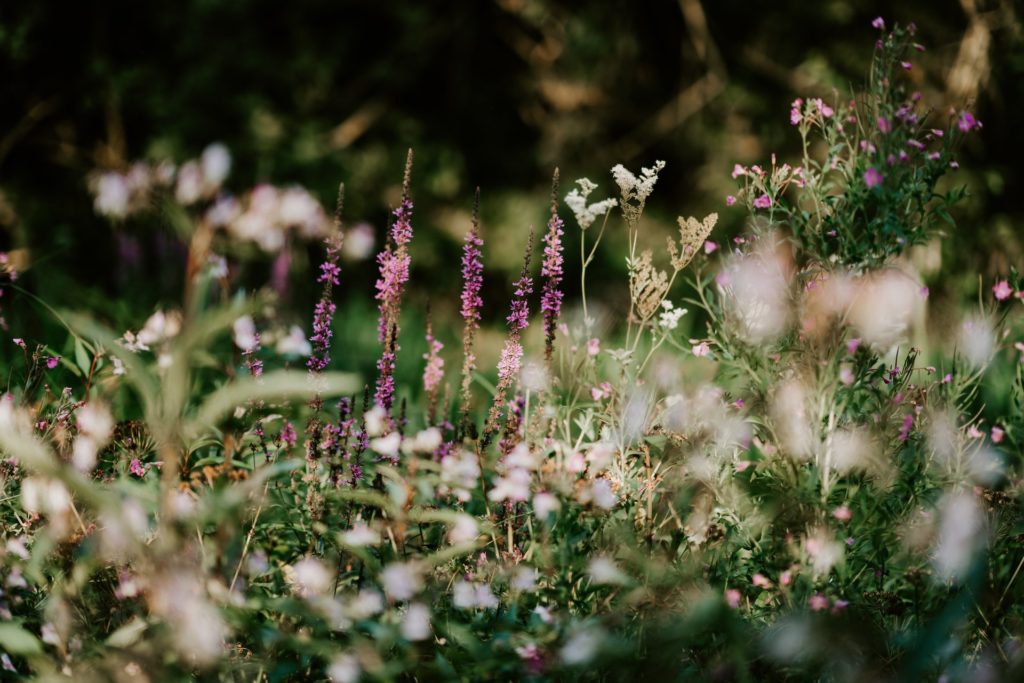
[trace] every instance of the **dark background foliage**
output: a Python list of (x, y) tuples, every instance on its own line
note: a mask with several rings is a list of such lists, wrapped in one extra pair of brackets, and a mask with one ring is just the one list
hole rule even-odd
[[(606, 170), (619, 161), (634, 169), (662, 158), (669, 162), (650, 208), (654, 218), (722, 211), (722, 235), (742, 230), (743, 212), (726, 210), (722, 199), (734, 189), (729, 173), (733, 163), (766, 163), (772, 151), (792, 160), (800, 140), (788, 123), (788, 103), (797, 96), (843, 96), (863, 82), (876, 34), (871, 18), (916, 23), (925, 46), (910, 75), (939, 114), (951, 106), (971, 106), (986, 125), (963, 151), (962, 168), (953, 181), (968, 184), (972, 197), (961, 209), (960, 227), (942, 242), (943, 267), (930, 276), (933, 293), (957, 299), (976, 295), (978, 274), (989, 279), (1022, 262), (1020, 157), (1024, 140), (1016, 115), (1024, 108), (1024, 63), (1018, 9), (1012, 2), (902, 2), (894, 15), (891, 3), (825, 2), (674, 1), (577, 3), (553, 0), (495, 0), (491, 2), (422, 2), (199, 0), (155, 4), (100, 0), (84, 3), (6, 1), (0, 8), (0, 198), (0, 241), (33, 265), (20, 284), (55, 305), (97, 308), (123, 325), (139, 323), (157, 302), (179, 299), (182, 245), (159, 220), (113, 226), (93, 214), (85, 176), (92, 169), (119, 168), (138, 158), (186, 160), (212, 141), (224, 141), (235, 158), (229, 186), (239, 192), (261, 181), (308, 186), (329, 207), (339, 180), (347, 183), (347, 219), (370, 221), (380, 235), (397, 194), (405, 148), (416, 148), (414, 278), (427, 283), (439, 317), (454, 310), (458, 271), (453, 268), (475, 187), (480, 185), (492, 276), (486, 280), (490, 318), (499, 320), (527, 225), (543, 223), (548, 179), (554, 166), (562, 167), (563, 195), (571, 179), (586, 175), (602, 184), (598, 196), (615, 188)], [(372, 261), (346, 269), (347, 302), (367, 298), (373, 278)], [(312, 293), (302, 283), (301, 270), (319, 251), (310, 245), (292, 293), (297, 319), (305, 319)], [(623, 271), (614, 236), (597, 266), (612, 274)], [(139, 243), (140, 257), (126, 260), (121, 235), (131, 235)]]

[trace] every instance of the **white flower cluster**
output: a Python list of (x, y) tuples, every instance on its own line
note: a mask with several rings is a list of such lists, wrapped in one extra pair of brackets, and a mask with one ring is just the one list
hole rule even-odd
[(620, 164), (612, 168), (611, 172), (620, 189), (624, 202), (634, 202), (642, 204), (649, 197), (658, 179), (658, 174), (665, 166), (665, 162), (659, 160), (650, 168), (645, 167), (641, 169), (641, 173), (639, 178), (630, 171)]
[(258, 185), (242, 202), (231, 196), (222, 197), (207, 211), (206, 218), (215, 227), (224, 227), (234, 238), (254, 242), (263, 250), (270, 253), (280, 250), (284, 246), (287, 230), (294, 229), (305, 239), (322, 237), (328, 228), (329, 219), (320, 203), (306, 190), (297, 186), (283, 189), (267, 184)]
[(494, 502), (507, 501), (521, 502), (530, 499), (530, 486), (532, 478), (532, 471), (536, 469), (538, 464), (534, 455), (526, 444), (520, 443), (504, 458), (502, 465), (503, 475), (497, 478), (492, 489), (488, 493), (488, 498)]
[(231, 164), (231, 154), (223, 144), (215, 143), (208, 146), (197, 159), (188, 161), (179, 168), (167, 161), (153, 165), (140, 161), (133, 164), (124, 172), (113, 170), (101, 172), (93, 176), (90, 183), (94, 196), (94, 209), (97, 213), (113, 219), (123, 219), (150, 206), (153, 191), (160, 188), (173, 189), (175, 200), (186, 206), (215, 196), (230, 172)]
[(660, 303), (664, 310), (660, 313), (659, 320), (660, 326), (666, 329), (672, 330), (677, 328), (680, 318), (688, 313), (688, 309), (682, 308), (675, 308), (670, 300), (666, 299)]
[(565, 198), (565, 202), (573, 212), (581, 229), (585, 230), (591, 226), (598, 217), (604, 215), (612, 208), (618, 205), (617, 199), (610, 198), (587, 205), (587, 199), (591, 192), (597, 188), (596, 184), (586, 178), (580, 178), (576, 182), (579, 188), (574, 188)]

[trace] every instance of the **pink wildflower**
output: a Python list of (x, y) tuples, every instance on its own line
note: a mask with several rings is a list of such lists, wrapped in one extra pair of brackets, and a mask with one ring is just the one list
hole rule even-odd
[(736, 197), (732, 195), (728, 195), (726, 198), (725, 202), (727, 206), (732, 206), (734, 205), (736, 201)]
[(1005, 434), (1004, 430), (996, 425), (991, 428), (991, 439), (993, 443), (999, 443), (1003, 441)]
[(743, 175), (747, 175), (747, 171), (741, 164), (735, 164), (731, 174), (732, 178), (736, 178)]
[(146, 471), (141, 462), (139, 458), (135, 458), (130, 461), (129, 469), (130, 473), (140, 478), (144, 476)]
[(816, 593), (809, 598), (808, 603), (812, 611), (822, 611), (828, 609), (829, 605), (829, 599), (821, 593)]
[(841, 506), (834, 509), (832, 514), (835, 519), (842, 522), (848, 522), (852, 517), (852, 513), (849, 507), (845, 504)]
[(886, 117), (879, 116), (877, 119), (877, 125), (880, 132), (884, 134), (891, 132), (892, 128), (890, 121)]
[(725, 592), (725, 600), (728, 606), (733, 609), (738, 609), (742, 598), (740, 591), (736, 589), (727, 589)]
[(863, 178), (865, 183), (868, 188), (874, 188), (883, 183), (883, 176), (875, 167), (870, 167), (863, 173)]
[(1013, 291), (1009, 285), (1007, 280), (1001, 280), (993, 286), (992, 290), (996, 299), (1002, 301), (1008, 298), (1012, 295)]
[(550, 364), (553, 352), (553, 343), (563, 297), (561, 286), (563, 275), (563, 246), (561, 241), (563, 221), (557, 214), (558, 171), (556, 168), (552, 182), (551, 216), (548, 223), (548, 230), (544, 238), (544, 258), (541, 269), (541, 277), (546, 278), (542, 288), (540, 308), (542, 313), (545, 342), (545, 359)]
[(704, 243), (704, 251), (707, 256), (713, 253), (718, 250), (719, 246), (716, 242), (706, 240)]
[(851, 355), (855, 353), (861, 344), (862, 341), (861, 338), (852, 338), (847, 343), (847, 352)]
[(590, 356), (597, 356), (600, 352), (600, 340), (597, 338), (591, 338), (587, 343), (587, 354)]
[(969, 111), (963, 111), (958, 120), (957, 126), (961, 132), (968, 132), (976, 128), (980, 127), (980, 123), (976, 119)]
[(46, 364), (47, 368), (52, 370), (57, 366), (61, 359), (61, 356), (51, 356), (46, 359)]
[(753, 204), (755, 208), (764, 209), (769, 208), (772, 203), (771, 197), (767, 194), (762, 194), (754, 200)]
[(885, 24), (884, 20), (880, 15), (872, 21), (871, 26), (879, 30), (885, 30)]

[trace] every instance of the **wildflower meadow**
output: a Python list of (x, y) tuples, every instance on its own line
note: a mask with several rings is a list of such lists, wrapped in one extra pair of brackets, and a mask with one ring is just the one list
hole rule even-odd
[[(511, 231), (491, 228), (486, 184), (457, 195), (458, 247), (438, 258), (459, 284), (455, 297), (416, 268), (426, 227), (417, 202), (438, 192), (420, 180), (418, 149), (387, 165), (390, 213), (379, 231), (351, 208), (368, 189), (341, 176), (331, 202), (297, 183), (232, 185), (238, 162), (229, 146), (212, 140), (194, 159), (150, 154), (122, 165), (81, 169), (80, 180), (105, 231), (162, 229), (182, 287), (161, 289), (127, 327), (117, 302), (73, 308), (34, 294), (24, 276), (46, 277), (48, 261), (1, 254), (0, 311), (18, 306), (47, 321), (45, 338), (4, 319), (7, 382), (0, 404), (0, 679), (59, 681), (805, 681), (1024, 681), (1024, 278), (1018, 261), (996, 275), (966, 274), (969, 297), (936, 301), (928, 286), (933, 247), (961, 230), (973, 197), (961, 179), (962, 152), (985, 128), (972, 102), (934, 109), (912, 80), (928, 36), (914, 26), (879, 16), (862, 51), (869, 71), (847, 90), (805, 92), (773, 116), (785, 122), (791, 153), (720, 165), (715, 183), (732, 187), (708, 213), (662, 189), (672, 166), (656, 156), (570, 178), (552, 165), (534, 202)], [(137, 271), (127, 288), (152, 288), (156, 274)], [(650, 212), (679, 215), (671, 229), (655, 228)]]

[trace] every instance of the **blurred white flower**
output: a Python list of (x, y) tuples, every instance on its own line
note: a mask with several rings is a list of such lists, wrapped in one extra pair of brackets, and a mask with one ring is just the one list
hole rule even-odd
[(389, 598), (396, 600), (408, 600), (422, 588), (423, 584), (419, 569), (411, 563), (393, 563), (386, 566), (379, 577)]
[(205, 148), (201, 155), (200, 162), (201, 172), (205, 187), (209, 194), (213, 194), (222, 184), (230, 172), (232, 161), (231, 156), (226, 146), (221, 143), (213, 143)]
[(403, 638), (410, 641), (420, 641), (429, 638), (431, 634), (430, 621), (430, 611), (428, 607), (419, 603), (412, 603), (407, 609), (402, 618), (400, 629)]
[(233, 322), (233, 339), (236, 346), (244, 352), (250, 352), (254, 350), (259, 343), (255, 324), (251, 316), (246, 315), (240, 317)]
[(771, 401), (771, 413), (780, 444), (787, 454), (799, 460), (806, 460), (813, 455), (817, 442), (809, 405), (808, 392), (802, 383), (796, 380), (789, 380), (777, 388)]
[(334, 586), (334, 574), (323, 562), (311, 557), (306, 557), (295, 564), (289, 572), (287, 564), (285, 568), (285, 578), (290, 583), (297, 594), (304, 597), (326, 594)]
[(398, 456), (400, 445), (401, 447), (401, 433), (394, 431), (383, 437), (373, 439), (370, 443), (370, 448), (377, 453), (385, 457), (394, 458)]
[(577, 498), (580, 503), (584, 505), (591, 503), (602, 509), (609, 510), (613, 508), (617, 503), (617, 498), (612, 490), (610, 482), (606, 479), (602, 478), (598, 478), (588, 486), (584, 486), (578, 491)]
[(349, 615), (354, 619), (365, 619), (380, 613), (384, 608), (384, 599), (380, 592), (371, 588), (361, 589), (348, 605)]
[(448, 535), (449, 542), (453, 544), (467, 543), (475, 540), (479, 535), (479, 528), (475, 519), (470, 515), (463, 513), (457, 513), (455, 522), (452, 525)]
[(70, 510), (72, 502), (71, 495), (61, 481), (34, 476), (21, 480), (21, 503), (26, 512), (47, 515), (54, 517), (61, 516)]
[(560, 650), (560, 655), (563, 662), (568, 665), (584, 665), (594, 658), (604, 639), (604, 634), (595, 627), (578, 629), (566, 642)]
[(347, 258), (356, 261), (364, 260), (373, 254), (376, 241), (374, 230), (368, 223), (360, 223), (346, 230), (342, 250), (343, 255)]
[(380, 542), (380, 533), (371, 528), (363, 522), (356, 522), (351, 529), (342, 533), (341, 536), (342, 542), (349, 546), (360, 547), (374, 545)]
[(453, 585), (453, 605), (460, 609), (495, 609), (499, 606), (499, 602), (487, 584), (480, 583), (476, 584), (460, 579)]
[(533, 496), (533, 505), (536, 516), (541, 520), (547, 520), (550, 514), (557, 511), (561, 508), (561, 504), (557, 497), (547, 492), (539, 492)]
[(596, 584), (613, 584), (620, 585), (626, 583), (628, 579), (627, 575), (623, 573), (612, 559), (606, 556), (599, 556), (591, 559), (588, 565), (587, 571), (592, 581)]
[(386, 411), (378, 405), (374, 405), (365, 415), (366, 429), (368, 436), (375, 437), (381, 435), (388, 426), (387, 415)]
[(736, 257), (719, 275), (718, 281), (738, 323), (740, 337), (750, 344), (760, 344), (774, 340), (787, 330), (791, 318), (789, 283), (790, 268), (788, 261), (778, 254), (765, 251)]
[(190, 160), (181, 166), (178, 172), (175, 197), (180, 204), (187, 206), (195, 203), (203, 197), (203, 186), (204, 180), (201, 166), (196, 160)]
[(958, 349), (969, 364), (975, 368), (981, 368), (988, 364), (996, 348), (996, 337), (991, 325), (985, 318), (975, 317), (964, 321), (960, 331)]
[(96, 188), (94, 202), (94, 209), (97, 213), (113, 218), (124, 218), (128, 213), (130, 194), (128, 182), (122, 174), (110, 170), (100, 175), (96, 181)]
[(849, 319), (864, 341), (878, 350), (884, 351), (901, 340), (907, 332), (916, 307), (920, 305), (921, 300), (918, 294), (920, 287), (910, 276), (895, 270), (887, 270), (880, 273), (862, 278), (857, 284), (849, 314)]
[(511, 581), (511, 586), (514, 590), (521, 591), (532, 591), (536, 589), (536, 582), (539, 574), (537, 568), (528, 566), (522, 565), (516, 569)]
[(517, 502), (529, 500), (530, 495), (531, 473), (525, 469), (515, 468), (510, 470), (503, 476), (497, 478), (493, 486), (488, 492), (488, 498), (493, 501), (498, 502), (507, 500)]
[(281, 355), (306, 357), (310, 355), (312, 350), (311, 345), (301, 327), (294, 325), (289, 330), (288, 334), (279, 338), (275, 348), (276, 352)]
[(327, 671), (328, 677), (332, 683), (357, 683), (361, 676), (361, 668), (357, 659), (354, 655), (347, 653), (337, 655), (332, 659)]
[(976, 497), (966, 492), (948, 494), (939, 502), (940, 516), (938, 536), (933, 552), (932, 559), (938, 578), (944, 581), (950, 580), (957, 581), (963, 579), (977, 553), (984, 548), (986, 541), (986, 522), (984, 513)]

